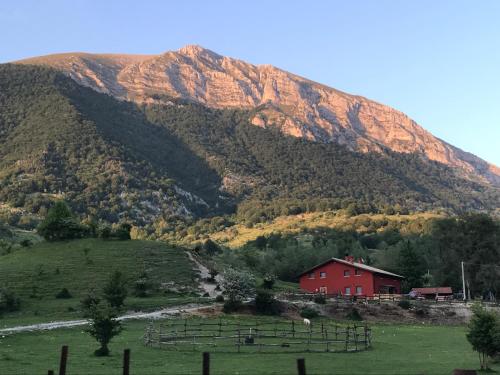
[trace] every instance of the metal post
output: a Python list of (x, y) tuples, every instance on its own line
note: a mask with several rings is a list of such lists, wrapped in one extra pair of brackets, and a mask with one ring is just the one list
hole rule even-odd
[(461, 265), (462, 276), (463, 294), (463, 300), (466, 301), (466, 293), (465, 280), (464, 267), (464, 263), (462, 260)]
[(202, 371), (202, 375), (210, 375), (210, 353), (206, 352), (203, 352), (203, 360)]
[(130, 373), (130, 349), (126, 349), (124, 350), (123, 365), (123, 375), (129, 375)]
[(298, 375), (306, 375), (305, 363), (305, 359), (303, 358), (299, 358), (298, 360), (297, 358), (297, 363)]

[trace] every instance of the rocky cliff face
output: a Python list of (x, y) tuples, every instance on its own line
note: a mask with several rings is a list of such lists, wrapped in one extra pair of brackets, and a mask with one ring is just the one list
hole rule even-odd
[(377, 151), (386, 146), (395, 152), (418, 153), (427, 158), (457, 168), (460, 174), (500, 186), (500, 168), (455, 147), (435, 137), (401, 112), (363, 97), (348, 94), (292, 74), (269, 65), (256, 66), (237, 59), (222, 56), (199, 46), (187, 46), (179, 50), (167, 52), (161, 55), (107, 55), (76, 53), (53, 55), (23, 60), (18, 63), (49, 65), (61, 70), (81, 84), (124, 100), (132, 100), (138, 102), (152, 102), (160, 100), (162, 94), (196, 101), (210, 107), (222, 108), (233, 107), (257, 109), (250, 120), (254, 125), (262, 127), (278, 127), (283, 133), (315, 141), (336, 143), (347, 145), (350, 149), (365, 152)]

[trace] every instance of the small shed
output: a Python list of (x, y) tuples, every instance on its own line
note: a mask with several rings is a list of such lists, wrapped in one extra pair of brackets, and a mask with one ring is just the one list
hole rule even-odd
[(425, 288), (413, 288), (410, 293), (410, 295), (416, 298), (425, 299), (438, 299), (441, 297), (452, 298), (453, 292), (451, 287), (427, 287)]

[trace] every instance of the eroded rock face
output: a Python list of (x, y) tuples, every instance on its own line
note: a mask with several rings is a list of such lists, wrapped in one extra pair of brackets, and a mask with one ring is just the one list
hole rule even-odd
[(61, 70), (79, 83), (123, 100), (132, 100), (138, 102), (152, 102), (160, 100), (158, 95), (167, 95), (196, 101), (210, 107), (221, 108), (235, 107), (242, 108), (260, 108), (254, 117), (249, 119), (252, 124), (262, 127), (276, 126), (286, 134), (315, 141), (340, 143), (351, 149), (364, 152), (379, 151), (383, 146), (397, 152), (410, 153), (417, 152), (431, 160), (456, 167), (461, 174), (500, 186), (500, 169), (435, 137), (401, 112), (363, 97), (350, 95), (268, 65), (256, 66), (237, 59), (222, 56), (199, 46), (186, 46), (177, 51), (172, 51), (159, 55), (105, 55), (78, 53), (45, 56), (21, 61), (21, 63), (49, 65)]

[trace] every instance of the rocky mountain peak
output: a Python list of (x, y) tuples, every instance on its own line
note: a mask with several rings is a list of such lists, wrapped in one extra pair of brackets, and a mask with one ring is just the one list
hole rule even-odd
[(72, 54), (54, 55), (25, 60), (20, 63), (49, 65), (61, 70), (81, 84), (124, 100), (131, 100), (139, 102), (155, 102), (158, 93), (193, 100), (210, 107), (219, 108), (258, 108), (249, 120), (252, 124), (262, 127), (277, 127), (285, 134), (320, 142), (332, 142), (345, 145), (354, 151), (369, 152), (378, 152), (385, 148), (404, 153), (416, 153), (427, 159), (451, 166), (464, 176), (500, 186), (500, 168), (461, 150), (435, 137), (404, 114), (390, 107), (356, 95), (351, 95), (282, 70), (270, 65), (255, 65), (229, 57), (225, 57), (198, 45), (188, 45), (176, 51), (168, 52), (158, 56)]

